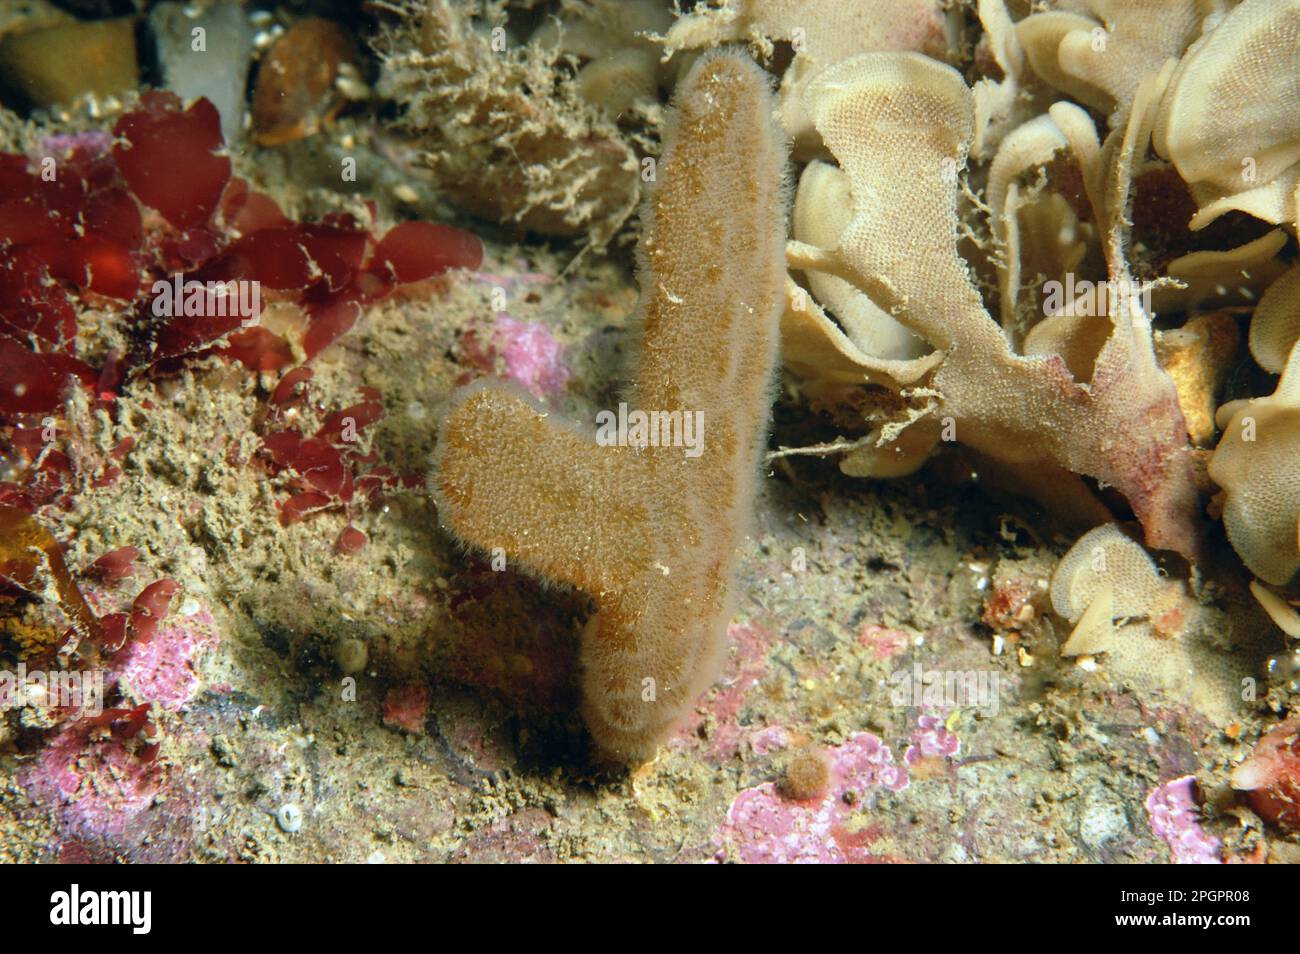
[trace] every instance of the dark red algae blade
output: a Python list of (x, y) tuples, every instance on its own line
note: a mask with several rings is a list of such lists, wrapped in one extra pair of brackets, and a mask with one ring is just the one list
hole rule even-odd
[(0, 414), (40, 413), (54, 410), (62, 401), (69, 383), (74, 382), (93, 388), (97, 377), (93, 369), (82, 361), (65, 354), (35, 354), (8, 336), (0, 333)]
[(140, 107), (124, 115), (114, 127), (113, 157), (130, 188), (143, 203), (157, 210), (171, 225), (181, 229), (204, 224), (218, 206), (232, 170), (229, 157), (219, 154), (224, 147), (219, 113), (210, 101), (201, 98), (184, 110), (180, 99), (170, 92), (150, 91), (140, 97)]

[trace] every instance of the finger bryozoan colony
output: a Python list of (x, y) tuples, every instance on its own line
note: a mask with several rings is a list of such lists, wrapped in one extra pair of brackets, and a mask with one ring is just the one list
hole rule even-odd
[(597, 606), (582, 643), (584, 716), (597, 745), (607, 754), (630, 761), (648, 756), (710, 683), (725, 647), (736, 548), (747, 529), (767, 430), (771, 383), (777, 360), (784, 281), (785, 146), (774, 122), (767, 79), (747, 58), (725, 52), (702, 59), (684, 81), (647, 209), (640, 252), (642, 343), (628, 404), (641, 410), (695, 417), (703, 422), (702, 452), (693, 457), (672, 446), (602, 446), (583, 424), (558, 419), (517, 390), (486, 382), (459, 394), (440, 435), (432, 485), (443, 525), (472, 546), (496, 548), (544, 579), (572, 585), (591, 595)]

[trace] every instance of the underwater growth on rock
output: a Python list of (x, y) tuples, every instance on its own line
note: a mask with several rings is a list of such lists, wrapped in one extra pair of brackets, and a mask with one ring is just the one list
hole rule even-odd
[[(1300, 669), (1300, 0), (392, 0), (358, 7), (215, 1), (0, 19), (0, 668), (109, 675), (100, 711), (32, 702), (0, 709), (0, 766), (67, 850), (111, 858), (239, 854), (210, 831), (182, 837), (151, 801), (202, 802), (230, 774), (278, 766), (293, 717), (378, 758), (450, 765), (390, 830), (437, 824), (446, 852), (542, 850), (503, 820), (545, 806), (546, 851), (599, 852), (591, 827), (554, 808), (594, 778), (602, 813), (617, 799), (675, 820), (662, 839), (697, 861), (932, 861), (1027, 857), (1194, 862), (1297, 859)], [(941, 823), (1011, 752), (1050, 799), (1051, 844), (1001, 799), (983, 845)], [(293, 771), (276, 769), (279, 803), (258, 805), (267, 833), (304, 842)], [(279, 705), (256, 769), (229, 754), (230, 712), (252, 698), (235, 737)], [(218, 769), (185, 779), (180, 763), (210, 751)], [(540, 764), (559, 772), (534, 790), (515, 770)], [(654, 837), (620, 814), (620, 847)], [(317, 813), (368, 817), (320, 798)], [(313, 850), (347, 854), (327, 833)]]

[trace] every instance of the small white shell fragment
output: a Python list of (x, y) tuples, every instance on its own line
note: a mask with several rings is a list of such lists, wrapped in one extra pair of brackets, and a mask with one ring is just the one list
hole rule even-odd
[(278, 809), (275, 816), (279, 826), (284, 832), (292, 834), (297, 832), (301, 829), (303, 821), (303, 814), (300, 808), (294, 803), (287, 803)]

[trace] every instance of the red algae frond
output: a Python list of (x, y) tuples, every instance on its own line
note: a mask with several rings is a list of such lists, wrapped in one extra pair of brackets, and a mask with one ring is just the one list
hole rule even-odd
[(1300, 832), (1300, 718), (1292, 717), (1278, 725), (1261, 737), (1253, 754), (1236, 767), (1231, 777), (1233, 788), (1243, 792), (1245, 800), (1258, 815), (1287, 832)]
[[(253, 371), (282, 371), (301, 355), (309, 361), (352, 328), (367, 308), (401, 287), (459, 268), (475, 269), (482, 261), (482, 245), (476, 236), (453, 227), (422, 222), (402, 222), (381, 236), (350, 214), (328, 213), (319, 222), (291, 221), (271, 197), (251, 190), (246, 181), (233, 176), (217, 110), (203, 97), (186, 106), (171, 92), (150, 91), (115, 123), (112, 137), (91, 134), (61, 148), (57, 176), (49, 178), (21, 154), (0, 153), (0, 243), (6, 251), (0, 270), (0, 415), (36, 414), (57, 410), (71, 382), (93, 389), (102, 401), (112, 402), (125, 376), (158, 366), (171, 371), (180, 359), (213, 349)], [(95, 301), (90, 295), (115, 299), (131, 348), (96, 370), (77, 349), (77, 305)], [(299, 343), (257, 326), (263, 296), (297, 303), (308, 319)], [(240, 308), (227, 308), (219, 289), (229, 290), (238, 284)]]
[(591, 595), (599, 608), (583, 639), (584, 714), (591, 733), (604, 753), (623, 759), (647, 758), (712, 680), (725, 643), (735, 551), (747, 527), (767, 426), (770, 383), (775, 370), (783, 283), (784, 145), (773, 122), (767, 78), (739, 54), (723, 54), (700, 61), (680, 87), (678, 109), (658, 171), (662, 183), (650, 199), (640, 253), (644, 336), (629, 404), (704, 421), (700, 453), (689, 457), (680, 446), (603, 446), (576, 424), (556, 419), (516, 389), (481, 383), (463, 390), (441, 431), (432, 485), (443, 524), (459, 537), (483, 549), (502, 548), (509, 557), (549, 580), (571, 584)]

